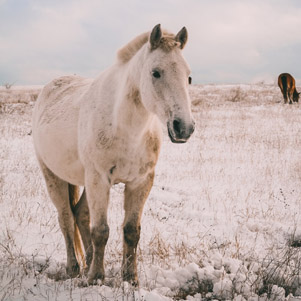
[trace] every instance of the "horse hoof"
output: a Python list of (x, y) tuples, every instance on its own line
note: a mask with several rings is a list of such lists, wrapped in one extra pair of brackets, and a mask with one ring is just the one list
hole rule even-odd
[(139, 286), (139, 282), (137, 278), (136, 280), (132, 280), (130, 283), (133, 287), (137, 288)]
[(102, 286), (104, 284), (104, 280), (102, 279), (92, 279), (88, 278), (88, 284), (93, 286), (94, 285)]
[(124, 273), (123, 277), (123, 281), (126, 282), (127, 282), (132, 286), (134, 287), (138, 287), (139, 285), (139, 283), (137, 275), (128, 273)]
[(99, 272), (95, 273), (92, 274), (91, 272), (88, 276), (88, 284), (91, 285), (102, 285), (104, 281), (104, 277), (105, 278), (103, 273)]

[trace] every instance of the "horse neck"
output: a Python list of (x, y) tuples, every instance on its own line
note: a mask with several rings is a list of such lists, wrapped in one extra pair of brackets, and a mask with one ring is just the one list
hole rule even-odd
[(293, 95), (296, 96), (298, 95), (298, 93), (296, 89), (296, 87), (294, 87)]
[(142, 62), (141, 59), (143, 58), (144, 52), (142, 48), (132, 59), (132, 60), (123, 66), (122, 77), (120, 85), (122, 87), (121, 92), (119, 95), (119, 98), (115, 107), (115, 120), (118, 128), (126, 131), (130, 131), (132, 135), (138, 138), (145, 132), (151, 128), (152, 123), (157, 120), (154, 114), (146, 110), (142, 102), (140, 93), (139, 88), (140, 83), (139, 82), (141, 71)]

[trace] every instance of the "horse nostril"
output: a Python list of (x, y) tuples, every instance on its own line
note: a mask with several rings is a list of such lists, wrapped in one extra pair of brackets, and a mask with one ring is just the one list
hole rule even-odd
[(181, 123), (180, 121), (175, 119), (173, 122), (173, 128), (176, 135), (179, 135), (181, 132)]
[(167, 123), (168, 133), (170, 138), (172, 142), (177, 143), (185, 143), (189, 138), (193, 132), (194, 130), (194, 122), (192, 119), (190, 123), (185, 123), (185, 121), (179, 118), (176, 118), (172, 120), (174, 121), (170, 121)]

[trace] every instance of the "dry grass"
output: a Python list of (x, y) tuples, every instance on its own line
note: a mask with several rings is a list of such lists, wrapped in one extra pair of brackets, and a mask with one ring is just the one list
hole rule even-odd
[[(196, 273), (179, 283), (172, 292), (163, 294), (179, 299), (198, 294), (207, 300), (224, 300), (226, 295), (233, 297), (238, 294), (246, 297), (253, 293), (274, 300), (283, 296), (283, 291), (278, 291), (274, 286), (283, 287), (285, 295), (291, 294), (300, 295), (300, 227), (301, 164), (300, 160), (301, 138), (300, 105), (284, 105), (277, 87), (261, 85), (257, 86), (192, 86), (193, 113), (197, 122), (197, 129), (191, 141), (180, 148), (165, 142), (157, 169), (157, 175), (153, 189), (144, 211), (141, 240), (138, 252), (138, 263), (141, 286), (150, 290), (166, 285), (167, 277), (162, 277), (162, 271), (175, 271), (195, 262), (201, 272), (210, 266), (218, 277), (226, 279), (231, 275), (232, 289), (218, 295), (213, 291), (216, 279), (203, 277)], [(66, 299), (72, 299), (76, 291), (83, 298), (94, 294), (91, 288), (79, 288), (79, 282), (68, 281), (64, 271), (65, 249), (63, 239), (58, 226), (55, 209), (49, 201), (33, 152), (31, 137), (31, 110), (36, 96), (21, 96), (15, 101), (1, 102), (2, 90), (0, 96), (2, 111), (0, 122), (0, 194), (0, 204), (4, 207), (0, 217), (2, 228), (0, 234), (0, 300), (24, 294), (29, 299), (36, 296), (51, 299), (66, 294)], [(122, 238), (122, 187), (118, 186), (113, 188), (109, 212), (110, 236), (106, 253), (107, 286), (113, 289), (116, 298), (122, 295), (133, 296), (133, 291), (124, 289), (121, 278)], [(94, 300), (102, 300), (105, 293), (99, 290)], [(235, 260), (240, 264), (236, 271), (230, 264)], [(39, 246), (28, 243), (39, 241)]]
[(13, 84), (5, 84), (4, 86), (5, 90), (0, 88), (0, 114), (3, 113), (13, 113), (14, 111), (19, 109), (24, 110), (23, 105), (21, 109), (20, 103), (21, 104), (29, 104), (36, 101), (36, 100), (41, 89), (40, 87), (27, 89), (21, 89), (17, 87), (13, 87)]

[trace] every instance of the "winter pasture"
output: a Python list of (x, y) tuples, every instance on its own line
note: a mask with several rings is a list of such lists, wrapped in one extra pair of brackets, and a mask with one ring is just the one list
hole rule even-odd
[(142, 220), (142, 231), (138, 252), (138, 263), (140, 287), (135, 290), (121, 280), (123, 206), (122, 201), (123, 185), (117, 185), (112, 188), (109, 213), (110, 236), (106, 250), (106, 283), (102, 286), (83, 287), (84, 278), (67, 279), (63, 268), (66, 258), (64, 241), (57, 220), (56, 210), (49, 199), (34, 153), (31, 134), (31, 114), (40, 87), (1, 89), (0, 95), (0, 300), (182, 300), (291, 300), (301, 300), (301, 104), (284, 105), (279, 88), (274, 84), (261, 84), (247, 85), (193, 85), (190, 89), (193, 113), (197, 129), (187, 144), (179, 145), (172, 144), (166, 134), (156, 170), (155, 182), (145, 207)]

